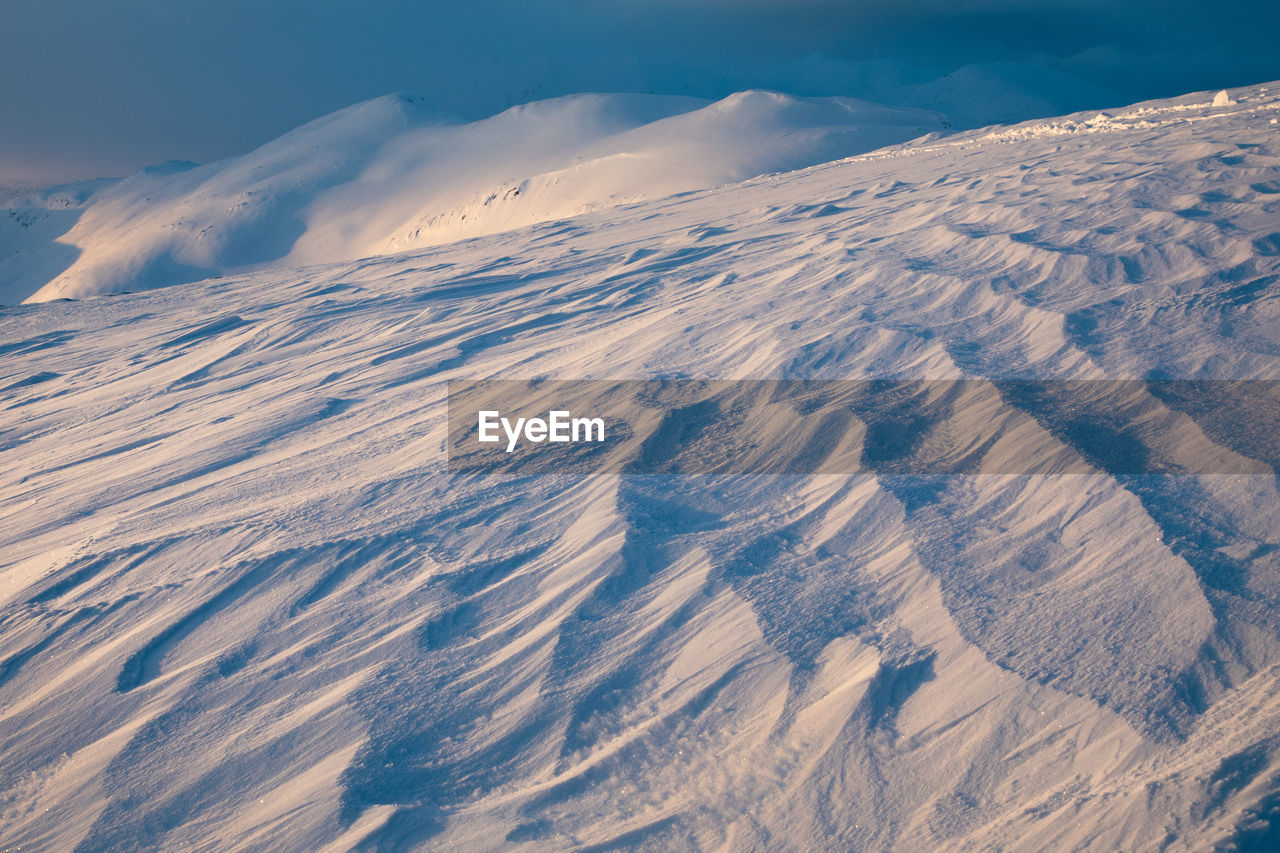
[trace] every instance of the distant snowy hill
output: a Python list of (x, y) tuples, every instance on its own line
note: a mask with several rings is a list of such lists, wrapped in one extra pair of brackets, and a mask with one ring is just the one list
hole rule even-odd
[(58, 240), (76, 224), (87, 204), (105, 189), (117, 183), (113, 178), (81, 182), (40, 190), (25, 188), (6, 189), (0, 196), (0, 306), (17, 304), (34, 293), (44, 283), (53, 280), (75, 260), (79, 250)]
[(964, 66), (946, 75), (922, 82), (887, 89), (878, 95), (893, 103), (907, 104), (942, 112), (954, 127), (973, 128), (1000, 123), (1009, 123), (1073, 112), (1091, 103), (1098, 107), (1117, 105), (1114, 94), (1064, 72), (1022, 63), (989, 63)]
[[(451, 472), (445, 458), (448, 381), (481, 378), (1278, 378), (1280, 367), (1280, 83), (919, 139), (930, 117), (850, 102), (747, 93), (716, 103), (590, 96), (540, 103), (465, 125), (404, 98), (379, 99), (312, 124), (243, 158), (33, 197), (30, 224), (5, 224), (68, 252), (41, 298), (161, 285), (220, 271), (223, 277), (146, 291), (0, 309), (0, 850), (871, 850), (1140, 851), (1275, 850), (1280, 833), (1280, 492), (1275, 475), (1134, 476), (1100, 456), (1076, 476), (962, 476), (919, 483), (870, 456), (860, 474), (775, 477), (489, 476)], [(1197, 448), (1235, 453), (1219, 426), (1239, 412), (1139, 392)], [(991, 418), (1020, 418), (1030, 442), (1083, 456), (1089, 428), (1052, 432), (1044, 401), (1008, 393), (992, 399)], [(849, 440), (864, 450), (869, 427), (850, 416)], [(822, 165), (726, 183), (810, 161)]]
[(143, 170), (54, 215), (41, 198), (10, 211), (9, 231), (34, 225), (36, 230), (0, 238), (0, 275), (9, 301), (51, 299), (166, 286), (270, 262), (298, 265), (362, 258), (483, 235), (602, 208), (735, 182), (764, 173), (798, 168), (908, 140), (943, 128), (942, 120), (930, 111), (888, 108), (847, 98), (806, 99), (753, 90), (712, 103), (690, 98), (631, 95), (581, 95), (528, 104), (480, 122), (464, 123), (431, 109), (414, 96), (394, 95), (363, 103), (310, 123), (242, 157), (205, 166), (174, 164)]

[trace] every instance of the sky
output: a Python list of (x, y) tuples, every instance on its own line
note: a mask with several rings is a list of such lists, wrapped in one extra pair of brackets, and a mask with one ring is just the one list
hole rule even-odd
[(745, 88), (772, 88), (804, 95), (876, 95), (873, 83), (887, 72), (935, 77), (972, 63), (1024, 63), (1058, 70), (1105, 88), (1122, 102), (1280, 79), (1280, 3), (1160, 0), (496, 0), (112, 0), (0, 0), (0, 182), (35, 184), (128, 172), (173, 158), (206, 162), (246, 151), (324, 113), (393, 91), (412, 91), (465, 118), (480, 118), (525, 101), (582, 91), (638, 91), (720, 97)]

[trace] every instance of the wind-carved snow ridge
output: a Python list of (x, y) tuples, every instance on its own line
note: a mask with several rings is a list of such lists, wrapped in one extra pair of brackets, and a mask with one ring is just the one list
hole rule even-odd
[[(1110, 111), (1106, 132), (971, 132), (857, 159), (529, 224), (474, 239), (297, 268), (275, 265), (154, 291), (4, 309), (0, 329), (0, 845), (26, 849), (595, 849), (1195, 850), (1273, 842), (1280, 763), (1280, 497), (1275, 476), (1141, 476), (1110, 467), (1098, 437), (1061, 416), (1088, 401), (1018, 393), (1012, 378), (1250, 379), (1280, 376), (1280, 158), (1274, 85), (1234, 90), (1226, 107), (1204, 94)], [(1098, 460), (1088, 475), (909, 478), (873, 457), (860, 475), (787, 477), (487, 476), (449, 472), (444, 456), (447, 380), (485, 378), (992, 378), (1000, 417), (1024, 417), (1028, 437)], [(1215, 400), (1164, 395), (1151, 383), (1147, 403), (1206, 452), (1244, 452)], [(646, 128), (703, 114), (666, 101), (570, 100), (527, 110), (583, 111), (613, 140), (645, 108)], [(416, 134), (473, 132), (408, 101), (389, 99), (347, 127), (353, 140), (380, 121)], [(714, 108), (755, 127), (786, 111), (847, 108), (753, 93)], [(321, 158), (291, 160), (335, 117), (274, 150), (279, 173), (312, 181)], [(353, 157), (344, 188), (393, 186)], [(167, 175), (195, 187), (250, 160)], [(313, 211), (280, 189), (275, 202), (304, 220)], [(256, 227), (230, 213), (248, 257)], [(91, 194), (146, 192), (141, 176)], [(108, 229), (106, 200), (77, 214)], [(1033, 125), (1086, 128), (1089, 115)], [(388, 218), (418, 228), (420, 207)]]

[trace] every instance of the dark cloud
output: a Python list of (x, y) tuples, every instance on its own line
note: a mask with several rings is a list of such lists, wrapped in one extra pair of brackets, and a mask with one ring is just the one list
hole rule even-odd
[(167, 158), (209, 160), (244, 150), (320, 114), (392, 90), (413, 90), (468, 118), (482, 116), (514, 103), (581, 90), (682, 92), (714, 97), (752, 86), (805, 88), (807, 94), (857, 94), (867, 77), (859, 64), (889, 60), (942, 73), (977, 62), (1032, 62), (1071, 72), (1129, 100), (1280, 78), (1280, 7), (1272, 3), (1047, 0), (897, 0), (475, 0), (467, 3), (414, 0), (130, 0), (6, 0), (0, 34), (0, 178), (41, 180), (119, 172)]

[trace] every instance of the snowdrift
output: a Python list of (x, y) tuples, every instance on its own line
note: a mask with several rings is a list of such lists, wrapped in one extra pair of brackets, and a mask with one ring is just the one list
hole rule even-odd
[[(490, 378), (1256, 378), (1280, 376), (1280, 97), (1268, 85), (1157, 102), (921, 141), (718, 188), (608, 207), (449, 244), (430, 244), (464, 220), (426, 221), (429, 164), (408, 154), (418, 136), (527, 165), (448, 190), (461, 211), (476, 188), (524, 187), (491, 223), (514, 226), (523, 199), (580, 205), (570, 188), (622, 174), (600, 159), (740, 136), (793, 143), (808, 155), (900, 120), (865, 106), (747, 94), (717, 105), (588, 98), (541, 104), (472, 128), (398, 98), (363, 105), (235, 162), (135, 178), (95, 194), (77, 226), (86, 236), (65, 287), (114, 288), (112, 243), (88, 240), (90, 224), (196, 276), (224, 262), (286, 261), (177, 287), (3, 309), (0, 322), (0, 847), (67, 850), (260, 849), (1194, 850), (1274, 846), (1280, 824), (1280, 495), (1274, 475), (1143, 477), (1096, 461), (1084, 475), (909, 478), (874, 463), (861, 475), (782, 477), (489, 476), (451, 472), (445, 463), (447, 381)], [(994, 415), (1024, 416), (1030, 438), (1069, 454), (1081, 439), (1036, 426), (1051, 413), (1036, 399), (999, 395)], [(1150, 409), (1222, 454), (1231, 450), (1196, 404), (1157, 397)], [(545, 156), (561, 143), (504, 125), (555, 135), (567, 126), (598, 128), (579, 160)], [(384, 191), (393, 197), (376, 227), (342, 209)], [(687, 156), (655, 157), (636, 174), (686, 180)], [(716, 157), (714, 180), (787, 163)], [(319, 210), (343, 259), (325, 263)], [(879, 118), (830, 131), (842, 111)]]

